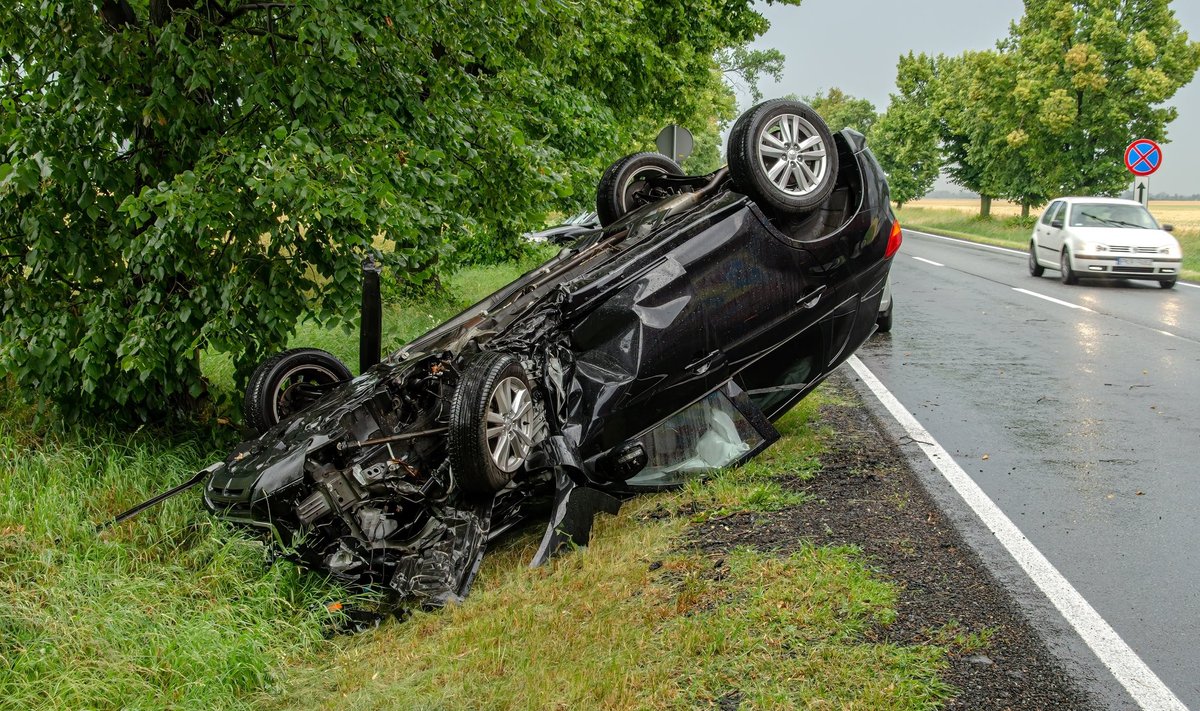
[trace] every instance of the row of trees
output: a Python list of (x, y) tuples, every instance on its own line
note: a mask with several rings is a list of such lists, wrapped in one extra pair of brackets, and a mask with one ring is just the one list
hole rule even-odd
[[(353, 314), (360, 259), (378, 249), (400, 277), (419, 287), (463, 259), (502, 257), (518, 249), (517, 234), (552, 211), (590, 201), (602, 167), (672, 122), (715, 130), (736, 111), (724, 74), (771, 71), (773, 56), (738, 51), (768, 27), (750, 0), (657, 0), (653, 2), (412, 0), (48, 0), (36, 3), (7, 0), (0, 4), (0, 368), (22, 385), (77, 410), (144, 419), (189, 405), (205, 392), (196, 355), (203, 349), (232, 354), (242, 376), (267, 353), (282, 347), (300, 318)], [(717, 142), (709, 135), (697, 160), (713, 162)]]
[(1025, 13), (993, 51), (968, 52), (952, 57), (909, 53), (898, 62), (897, 91), (871, 131), (871, 146), (889, 173), (894, 200), (902, 204), (925, 195), (943, 169), (954, 183), (981, 195), (981, 213), (987, 216), (992, 198), (1009, 199), (1028, 209), (1064, 194), (1112, 195), (1125, 190), (1131, 180), (1122, 162), (1125, 148), (1133, 138), (1166, 139), (1166, 125), (1176, 118), (1177, 110), (1164, 104), (1192, 79), (1200, 64), (1200, 43), (1189, 41), (1170, 8), (1170, 0), (1025, 0)]

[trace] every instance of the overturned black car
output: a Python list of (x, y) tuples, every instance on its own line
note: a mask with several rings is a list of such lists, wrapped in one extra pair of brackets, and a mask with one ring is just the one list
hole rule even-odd
[(874, 332), (891, 258), (901, 242), (882, 170), (855, 131), (832, 134), (812, 108), (794, 101), (768, 101), (742, 115), (730, 135), (729, 166), (707, 176), (686, 176), (673, 162), (657, 154), (636, 154), (613, 164), (601, 181), (597, 205), (602, 225), (551, 260), (347, 382), (349, 370), (317, 351), (292, 351), (260, 367), (246, 400), (251, 420), (269, 429), (208, 470), (204, 501), (217, 516), (268, 530), (295, 561), (355, 584), (385, 586), (418, 603), (437, 605), (465, 596), (489, 541), (536, 513), (550, 518), (536, 564), (570, 540), (585, 543), (595, 510), (614, 510), (623, 495), (677, 485), (688, 475), (744, 462), (779, 438), (771, 423), (803, 397)]

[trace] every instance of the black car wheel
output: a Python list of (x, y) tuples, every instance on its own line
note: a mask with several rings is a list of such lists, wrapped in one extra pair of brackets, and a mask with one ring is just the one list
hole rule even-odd
[(517, 359), (505, 353), (484, 352), (470, 361), (463, 370), (451, 405), (448, 447), (452, 471), (460, 487), (470, 495), (489, 495), (501, 490), (526, 463), (538, 437), (537, 406), (528, 375)]
[(268, 359), (259, 365), (252, 374), (245, 395), (243, 411), (246, 423), (259, 432), (265, 432), (279, 422), (305, 409), (333, 389), (337, 384), (350, 380), (353, 376), (348, 367), (330, 353), (317, 349), (304, 348), (287, 350)]
[(597, 213), (601, 225), (606, 227), (630, 212), (649, 203), (659, 200), (648, 180), (654, 177), (666, 175), (683, 175), (683, 171), (677, 163), (662, 154), (646, 152), (627, 156), (612, 164), (604, 173), (599, 184), (597, 194)]
[(1169, 280), (1165, 280), (1159, 281), (1160, 288), (1165, 289), (1171, 289), (1176, 285), (1176, 280), (1173, 279)]
[(895, 297), (891, 296), (891, 302), (886, 311), (880, 313), (877, 318), (877, 331), (883, 333), (888, 333), (892, 329), (893, 319), (893, 314), (895, 302)]
[(783, 213), (802, 213), (812, 210), (828, 198), (834, 188), (838, 171), (838, 154), (831, 131), (816, 111), (802, 102), (786, 100), (771, 100), (753, 107), (737, 121), (729, 139), (729, 165), (730, 175), (737, 189), (750, 197), (762, 207)]
[(1034, 277), (1042, 277), (1046, 268), (1040, 265), (1036, 257), (1036, 245), (1031, 241), (1029, 249), (1029, 264), (1028, 264), (1030, 275)]
[(1060, 260), (1061, 282), (1066, 285), (1075, 285), (1078, 281), (1076, 274), (1072, 271), (1069, 251), (1065, 248), (1061, 254)]

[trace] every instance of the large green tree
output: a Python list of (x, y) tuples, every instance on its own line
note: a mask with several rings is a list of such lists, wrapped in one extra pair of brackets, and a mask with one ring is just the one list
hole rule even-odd
[(869, 136), (869, 146), (887, 173), (893, 201), (902, 206), (927, 194), (937, 178), (942, 165), (937, 127), (933, 111), (933, 95), (936, 89), (935, 81), (937, 76), (935, 59), (925, 54), (916, 55), (911, 52), (899, 60), (897, 74), (897, 93), (892, 94), (888, 110), (874, 123)]
[(831, 128), (836, 131), (846, 128), (851, 128), (867, 135), (879, 117), (875, 107), (869, 100), (855, 97), (846, 93), (838, 87), (833, 87), (827, 90), (801, 99), (817, 111), (826, 121)]
[(1037, 166), (1029, 180), (1015, 181), (1006, 187), (1006, 196), (1028, 206), (1062, 194), (1116, 194), (1129, 185), (1129, 175), (1123, 165), (1123, 151), (1131, 140), (1141, 136), (1165, 141), (1167, 124), (1177, 116), (1176, 109), (1165, 104), (1183, 86), (1190, 82), (1200, 64), (1200, 44), (1190, 41), (1172, 12), (1170, 0), (1089, 0), (1025, 0), (1025, 13), (1000, 48), (1012, 56), (1013, 86), (1002, 120), (1010, 130), (1005, 138), (1011, 154)]
[(748, 0), (669, 0), (646, 3), (439, 0), (435, 2), (305, 0), (301, 2), (241, 2), (237, 0), (0, 0), (0, 366), (20, 383), (77, 409), (145, 419), (188, 404), (204, 392), (196, 357), (201, 348), (232, 353), (243, 376), (264, 353), (282, 346), (300, 318), (350, 314), (357, 288), (357, 264), (366, 253), (378, 250), (405, 280), (431, 280), (468, 243), (501, 253), (516, 249), (518, 231), (547, 212), (590, 195), (602, 167), (668, 122), (702, 126), (726, 100), (717, 53), (743, 45), (768, 27)]

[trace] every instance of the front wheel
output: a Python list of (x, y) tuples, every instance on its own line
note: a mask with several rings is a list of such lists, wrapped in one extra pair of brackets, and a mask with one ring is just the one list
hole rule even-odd
[(348, 367), (332, 354), (319, 349), (301, 348), (284, 351), (266, 360), (256, 368), (250, 379), (245, 396), (243, 410), (246, 423), (261, 434), (281, 421), (307, 408), (341, 383), (350, 380), (353, 376)]
[(1071, 268), (1071, 263), (1069, 251), (1064, 249), (1061, 254), (1060, 260), (1061, 282), (1066, 285), (1074, 285), (1078, 283), (1078, 278)]
[(839, 167), (837, 150), (830, 128), (817, 112), (805, 103), (789, 100), (770, 100), (753, 107), (738, 120), (730, 134), (728, 153), (730, 177), (738, 191), (744, 193), (765, 209), (784, 214), (796, 214), (811, 211), (823, 203), (833, 191)]
[(540, 402), (536, 399), (528, 374), (516, 358), (506, 353), (484, 352), (473, 358), (464, 368), (451, 404), (448, 450), (452, 471), (460, 487), (468, 494), (480, 496), (491, 495), (503, 488), (526, 463), (543, 430), (539, 425)]
[(1173, 279), (1169, 280), (1164, 280), (1159, 282), (1160, 288), (1165, 289), (1171, 289), (1175, 286), (1176, 280)]
[(1029, 249), (1029, 257), (1028, 264), (1030, 275), (1034, 277), (1042, 277), (1044, 273), (1045, 269), (1038, 261), (1036, 255), (1036, 244), (1031, 241)]

